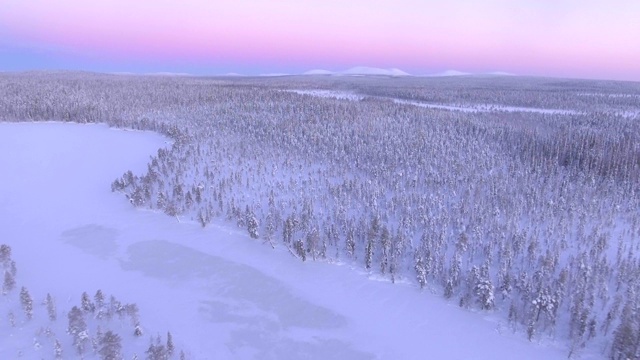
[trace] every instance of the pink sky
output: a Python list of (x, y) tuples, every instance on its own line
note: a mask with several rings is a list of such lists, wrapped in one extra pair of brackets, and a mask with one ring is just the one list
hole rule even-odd
[(341, 70), (354, 66), (395, 67), (417, 75), (452, 69), (469, 72), (505, 71), (517, 74), (630, 80), (640, 81), (640, 0), (603, 1), (599, 0), (470, 0), (456, 1), (434, 0), (280, 0), (276, 1), (254, 0), (135, 0), (87, 1), (65, 0), (0, 0), (0, 60), (0, 70), (31, 68), (81, 68), (85, 70), (202, 72), (212, 74), (230, 72), (258, 73), (263, 72), (297, 72), (318, 68)]

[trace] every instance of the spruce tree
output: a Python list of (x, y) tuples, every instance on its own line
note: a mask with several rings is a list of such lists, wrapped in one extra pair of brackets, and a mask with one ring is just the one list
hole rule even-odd
[(48, 293), (45, 301), (47, 309), (48, 316), (51, 321), (55, 321), (57, 318), (57, 314), (56, 309), (55, 302), (51, 295)]
[(258, 227), (259, 226), (258, 221), (254, 213), (247, 207), (246, 212), (246, 218), (247, 230), (251, 238), (255, 239), (259, 238)]
[(86, 313), (93, 313), (95, 310), (95, 306), (91, 300), (87, 292), (83, 292), (81, 296), (81, 304), (82, 310)]
[(5, 267), (9, 266), (9, 264), (11, 260), (11, 248), (9, 245), (3, 244), (1, 245), (0, 246), (0, 263), (2, 263)]
[(161, 342), (160, 336), (158, 336), (154, 343), (153, 338), (150, 342), (150, 344), (146, 352), (146, 360), (167, 360), (169, 357), (167, 353), (167, 349), (165, 347)]
[(55, 340), (54, 349), (54, 356), (56, 360), (58, 360), (63, 358), (63, 349), (61, 344), (58, 339)]
[(480, 279), (475, 286), (475, 293), (477, 297), (481, 307), (484, 310), (488, 310), (493, 309), (494, 305), (495, 305), (494, 288), (490, 280), (488, 279)]
[(141, 326), (140, 323), (136, 323), (134, 329), (134, 335), (137, 337), (141, 337), (143, 335), (143, 331)]
[(427, 281), (427, 277), (426, 270), (424, 263), (421, 256), (420, 255), (416, 253), (415, 260), (414, 268), (416, 273), (416, 279), (422, 290), (425, 286)]
[(120, 336), (115, 333), (111, 331), (107, 331), (100, 339), (100, 348), (98, 352), (100, 355), (102, 360), (118, 360), (122, 359), (122, 349), (121, 340)]
[(9, 271), (5, 271), (3, 285), (2, 289), (2, 293), (5, 295), (12, 291), (15, 287), (16, 282), (14, 276)]
[(104, 302), (105, 298), (103, 292), (99, 289), (94, 296), (95, 305), (97, 309), (100, 309), (104, 306)]
[(294, 242), (294, 246), (295, 252), (302, 260), (302, 261), (306, 261), (306, 254), (304, 248), (304, 244), (302, 240), (300, 239), (299, 239)]
[(170, 357), (172, 356), (175, 350), (172, 334), (169, 331), (167, 334), (167, 338), (166, 345), (167, 353), (169, 356)]
[(33, 301), (28, 291), (25, 287), (22, 287), (20, 294), (20, 300), (22, 307), (28, 320), (32, 319), (33, 315)]
[(68, 325), (67, 332), (72, 335), (76, 336), (87, 329), (87, 326), (85, 321), (83, 312), (76, 306), (73, 306), (71, 310), (68, 314)]

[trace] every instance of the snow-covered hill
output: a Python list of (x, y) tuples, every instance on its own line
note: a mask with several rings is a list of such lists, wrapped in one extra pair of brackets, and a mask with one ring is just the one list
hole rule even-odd
[[(370, 67), (359, 66), (341, 71), (333, 71), (321, 69), (316, 69), (304, 72), (302, 75), (361, 75), (390, 76), (392, 77), (411, 76), (413, 75), (396, 68), (389, 68), (389, 69)], [(454, 70), (445, 70), (447, 71), (438, 72), (426, 75), (423, 76), (428, 77), (442, 77), (465, 76), (513, 76), (514, 74), (506, 72), (499, 72), (501, 71), (482, 73), (473, 73)]]
[(471, 73), (464, 72), (456, 70), (447, 70), (445, 71), (428, 75), (427, 76), (437, 77), (456, 76), (460, 76), (471, 75)]

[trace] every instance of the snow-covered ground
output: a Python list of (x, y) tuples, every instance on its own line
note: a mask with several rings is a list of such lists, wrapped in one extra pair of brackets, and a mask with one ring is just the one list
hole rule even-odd
[(395, 103), (411, 105), (422, 107), (455, 111), (470, 112), (527, 112), (545, 114), (553, 114), (570, 115), (579, 114), (579, 112), (572, 110), (554, 109), (508, 106), (487, 104), (464, 106), (456, 106), (441, 104), (437, 104), (415, 101), (411, 101), (399, 99), (394, 99)]
[[(203, 229), (194, 223), (172, 219), (163, 214), (134, 209), (121, 194), (110, 192), (110, 182), (128, 169), (138, 173), (146, 168), (149, 156), (167, 144), (165, 139), (153, 133), (113, 130), (105, 126), (52, 123), (0, 123), (0, 242), (10, 244), (18, 269), (18, 282), (27, 285), (37, 304), (50, 292), (57, 299), (60, 308), (67, 308), (66, 303), (75, 302), (82, 291), (93, 293), (98, 289), (140, 306), (140, 320), (147, 333), (140, 341), (148, 345), (148, 336), (171, 331), (177, 347), (183, 349), (191, 359), (565, 359), (566, 352), (553, 344), (529, 343), (523, 334), (512, 334), (508, 327), (489, 312), (484, 316), (461, 309), (438, 296), (418, 291), (417, 286), (377, 281), (347, 266), (299, 261), (281, 249), (274, 249), (221, 222)], [(14, 358), (20, 349), (26, 358), (53, 358), (53, 354), (33, 349), (32, 336), (20, 330), (25, 324), (10, 328), (4, 314), (0, 314), (0, 359)], [(58, 322), (66, 323), (66, 314), (59, 314)], [(133, 356), (125, 352), (126, 360)]]
[(356, 101), (361, 100), (365, 97), (354, 92), (347, 91), (331, 90), (316, 89), (304, 90), (294, 89), (292, 90), (284, 90), (290, 92), (302, 95), (307, 95), (326, 98), (332, 98), (344, 100), (349, 100)]
[(634, 94), (627, 94), (607, 93), (579, 93), (576, 95), (580, 96), (599, 97), (620, 98), (635, 98), (640, 99), (640, 95)]
[[(574, 115), (581, 113), (573, 110), (553, 109), (526, 107), (522, 107), (488, 104), (483, 104), (463, 106), (443, 104), (427, 103), (428, 102), (406, 100), (402, 99), (392, 99), (395, 103), (436, 109), (465, 112), (469, 113), (490, 112), (525, 112), (545, 114)], [(334, 90), (312, 89), (295, 89), (291, 90), (284, 90), (303, 95), (307, 95), (325, 98), (332, 98), (346, 100), (351, 100), (356, 101), (361, 100), (366, 97), (354, 92)], [(634, 116), (629, 113), (625, 116)]]

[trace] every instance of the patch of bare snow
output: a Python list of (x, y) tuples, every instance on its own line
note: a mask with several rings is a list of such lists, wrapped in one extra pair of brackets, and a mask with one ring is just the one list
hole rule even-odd
[(394, 103), (430, 108), (448, 110), (452, 111), (471, 112), (529, 112), (547, 114), (554, 114), (571, 115), (579, 114), (581, 113), (573, 110), (553, 109), (537, 108), (495, 105), (488, 104), (464, 106), (459, 106), (440, 104), (436, 104), (423, 102), (398, 99), (393, 99)]
[(284, 90), (286, 91), (295, 93), (301, 95), (307, 95), (325, 98), (333, 98), (342, 100), (346, 100), (357, 101), (361, 100), (365, 97), (353, 92), (345, 91), (329, 90), (317, 89), (305, 90), (295, 89), (293, 90)]
[(447, 70), (445, 71), (428, 75), (426, 76), (431, 77), (441, 77), (458, 76), (462, 76), (471, 75), (470, 73), (454, 70)]

